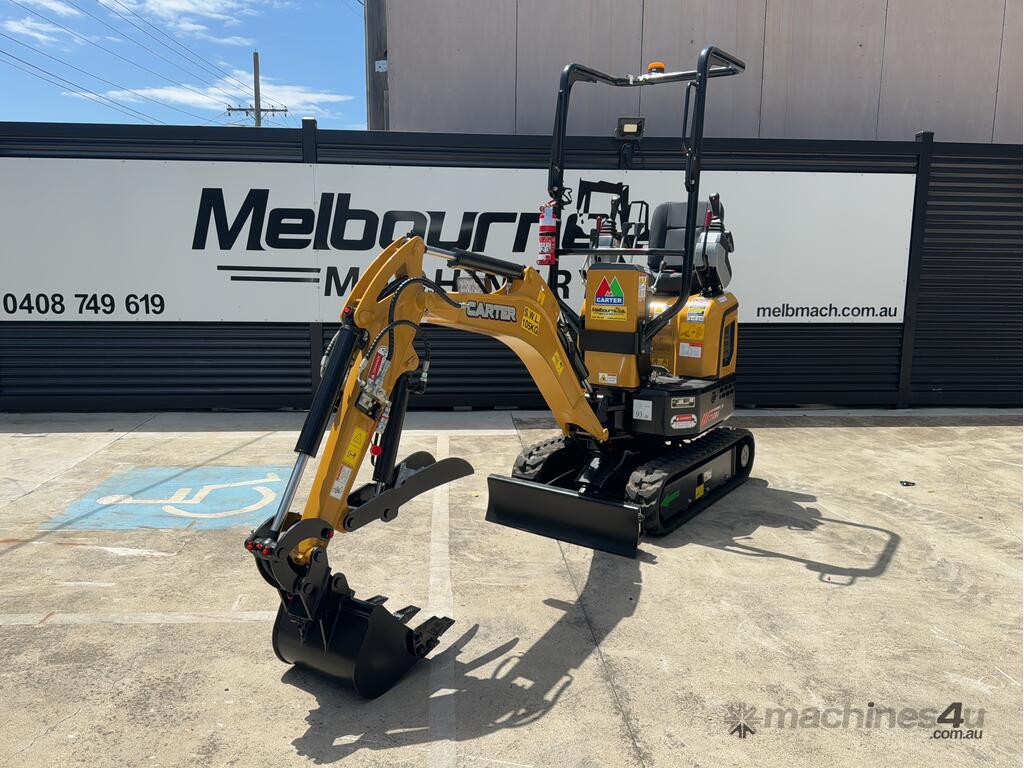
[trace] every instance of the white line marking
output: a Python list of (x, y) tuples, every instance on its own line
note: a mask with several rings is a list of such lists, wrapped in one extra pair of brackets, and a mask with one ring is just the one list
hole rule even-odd
[(516, 768), (534, 768), (532, 765), (484, 757), (469, 755), (464, 755), (465, 758), (469, 760), (474, 760), (483, 761), (500, 765), (513, 766)]
[(22, 540), (17, 543), (35, 546), (49, 546), (53, 545), (66, 546), (82, 549), (96, 550), (119, 557), (175, 557), (177, 552), (170, 552), (137, 548), (95, 545), (71, 539), (45, 540)]
[(1012, 683), (1018, 687), (1020, 687), (1020, 682), (1016, 680), (1001, 669), (999, 667), (995, 667), (996, 671), (997, 671), (1002, 675), (1012, 682)]
[(987, 695), (992, 693), (993, 688), (983, 682), (984, 678), (978, 680), (955, 673), (945, 672), (944, 675), (946, 679), (952, 682), (971, 687)]
[[(117, 557), (174, 557), (177, 553), (137, 548), (108, 546), (90, 545), (73, 545), (79, 548), (98, 550)], [(44, 544), (47, 542), (34, 542), (33, 543)]]
[(88, 614), (84, 613), (22, 614), (14, 614), (0, 615), (0, 626), (17, 626), (36, 625), (45, 620), (45, 626), (109, 624), (125, 625), (164, 624), (200, 624), (223, 623), (272, 622), (276, 616), (276, 611), (234, 611), (224, 612), (158, 613), (154, 612), (132, 613), (106, 613)]
[[(443, 484), (433, 490), (429, 566), (428, 609), (430, 615), (452, 616), (454, 601), (451, 579), (450, 546), (449, 484)], [(428, 724), (432, 742), (428, 748), (427, 764), (434, 768), (442, 768), (456, 765), (455, 720), (455, 705), (453, 696), (430, 697), (428, 704)], [(447, 656), (443, 662), (436, 659), (430, 661), (430, 690), (454, 689), (454, 659)], [(437, 461), (450, 455), (450, 442), (448, 434), (437, 435)]]
[[(510, 424), (508, 428), (498, 429), (459, 429), (445, 430), (444, 437), (498, 437), (496, 436), (515, 438), (515, 428)], [(404, 436), (408, 435), (420, 437), (432, 437), (438, 434), (438, 429), (403, 429), (402, 434)], [(555, 430), (559, 428), (556, 422), (552, 421), (550, 429)]]
[(116, 583), (110, 582), (88, 581), (60, 581), (56, 583), (61, 586), (76, 587), (101, 587), (105, 588), (110, 587), (114, 587)]

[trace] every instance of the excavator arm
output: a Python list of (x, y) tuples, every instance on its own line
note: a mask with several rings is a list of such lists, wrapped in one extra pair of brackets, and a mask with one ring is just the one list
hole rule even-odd
[[(446, 617), (433, 617), (413, 631), (405, 624), (419, 609), (411, 606), (392, 613), (383, 607), (384, 598), (356, 599), (343, 574), (330, 572), (325, 549), (336, 532), (349, 533), (375, 520), (392, 521), (403, 503), (428, 490), (474, 472), (464, 459), (452, 457), (439, 460), (420, 451), (396, 463), (397, 450), (414, 373), (420, 369), (419, 386), (429, 378), (429, 346), (425, 340), (422, 360), (413, 343), (424, 322), (491, 336), (503, 342), (522, 360), (564, 433), (584, 433), (597, 443), (608, 441), (608, 433), (589, 403), (585, 369), (562, 324), (560, 303), (535, 269), (467, 252), (435, 252), (451, 265), (488, 278), (497, 287), (489, 292), (447, 292), (424, 275), (423, 260), (430, 250), (419, 236), (396, 240), (377, 257), (354, 287), (342, 311), (342, 325), (325, 354), (322, 379), (296, 445), (297, 459), (276, 515), (250, 534), (244, 545), (254, 555), (260, 574), (280, 592), (281, 604), (274, 630), (274, 649), (283, 661), (305, 665), (351, 682), (360, 693), (375, 697), (389, 688), (415, 661), (428, 653), (452, 622)], [(308, 459), (316, 456), (329, 426), (325, 450), (301, 516), (289, 510)], [(356, 476), (368, 452), (373, 456), (374, 470), (371, 482), (354, 488)]]
[[(326, 446), (302, 517), (322, 519), (338, 530), (351, 530), (352, 505), (348, 502), (352, 481), (371, 446), (379, 444), (389, 426), (397, 439), (402, 416), (394, 401), (403, 399), (409, 376), (422, 364), (413, 343), (420, 325), (425, 322), (490, 336), (503, 342), (522, 360), (563, 431), (582, 430), (601, 442), (609, 437), (586, 398), (587, 391), (572, 362), (573, 349), (562, 340), (558, 325), (560, 310), (548, 286), (536, 270), (506, 263), (522, 276), (506, 278), (503, 286), (489, 293), (444, 292), (424, 276), (423, 259), (428, 250), (419, 236), (397, 241), (383, 252), (355, 286), (342, 312), (349, 325), (341, 331), (360, 335), (364, 342), (356, 348)], [(374, 459), (380, 469), (375, 481), (387, 484), (388, 458), (383, 452)], [(298, 559), (304, 558), (309, 548), (300, 548)], [(481, 273), (488, 268), (474, 262)]]

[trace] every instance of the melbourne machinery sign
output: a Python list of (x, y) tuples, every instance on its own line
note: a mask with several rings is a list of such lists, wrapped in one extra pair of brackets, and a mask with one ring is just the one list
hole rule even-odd
[[(372, 259), (394, 239), (413, 231), (440, 248), (461, 247), (532, 265), (537, 257), (537, 209), (545, 199), (545, 170), (221, 162), (10, 158), (0, 160), (0, 217), (5, 235), (0, 257), (0, 317), (4, 320), (315, 322), (337, 320), (345, 296)], [(902, 322), (906, 284), (914, 185), (913, 174), (877, 174), (719, 171), (702, 174), (702, 193), (720, 192), (736, 242), (731, 289), (740, 297), (741, 320), (751, 322)], [(685, 198), (681, 171), (583, 171), (584, 178), (627, 181), (632, 199), (658, 203)], [(561, 262), (563, 293), (572, 303), (580, 302), (579, 258)], [(458, 276), (440, 259), (425, 259), (426, 275), (454, 289)], [(566, 180), (573, 187), (581, 172)]]

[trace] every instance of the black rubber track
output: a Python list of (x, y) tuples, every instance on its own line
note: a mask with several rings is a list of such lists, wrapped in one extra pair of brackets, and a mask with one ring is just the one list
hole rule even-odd
[(568, 437), (558, 436), (540, 442), (527, 447), (517, 456), (511, 475), (516, 478), (544, 483), (561, 473), (577, 467), (584, 455), (582, 449)]
[[(693, 517), (709, 505), (744, 481), (749, 476), (753, 461), (754, 442), (752, 434), (746, 430), (727, 427), (719, 427), (690, 443), (667, 451), (661, 456), (638, 467), (631, 475), (626, 488), (626, 501), (639, 506), (644, 518), (644, 534), (656, 536), (666, 534)], [(705, 498), (682, 510), (667, 521), (662, 518), (660, 510), (661, 495), (666, 485), (735, 445), (748, 442), (750, 451), (745, 468), (737, 466), (736, 474), (729, 482)]]

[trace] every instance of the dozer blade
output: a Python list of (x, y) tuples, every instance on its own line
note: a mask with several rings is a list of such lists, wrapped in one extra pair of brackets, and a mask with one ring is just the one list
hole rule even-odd
[(361, 697), (375, 698), (386, 692), (419, 660), (437, 646), (440, 636), (455, 623), (450, 618), (432, 617), (413, 630), (404, 624), (417, 609), (404, 608), (397, 616), (383, 606), (383, 600), (367, 601), (332, 593), (323, 607), (320, 621), (308, 622), (296, 621), (282, 605), (279, 609), (273, 632), (273, 647), (277, 656), (284, 662), (309, 668), (350, 684)]
[(509, 527), (626, 557), (635, 557), (641, 533), (641, 517), (638, 507), (630, 504), (583, 496), (573, 491), (526, 480), (491, 474), (488, 478), (489, 497), (486, 520)]

